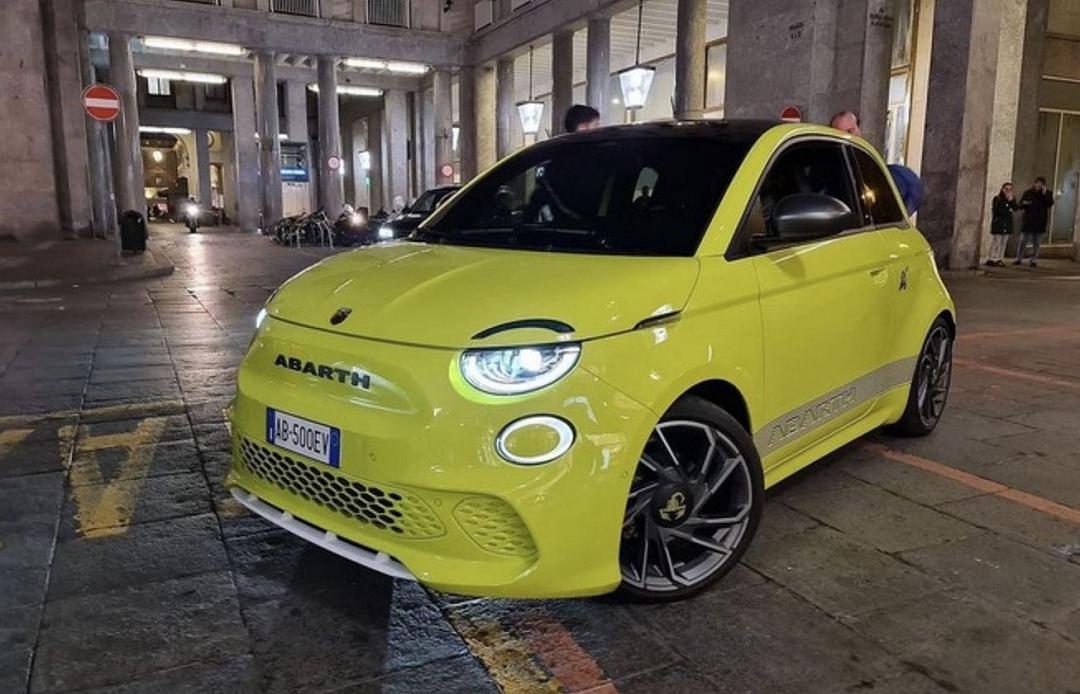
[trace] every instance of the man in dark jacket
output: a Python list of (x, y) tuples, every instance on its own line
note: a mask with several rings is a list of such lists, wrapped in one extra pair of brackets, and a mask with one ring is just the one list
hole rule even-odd
[(1021, 231), (1021, 238), (1016, 261), (1012, 264), (1020, 265), (1024, 259), (1027, 246), (1030, 243), (1034, 249), (1030, 258), (1030, 267), (1036, 267), (1040, 249), (1041, 237), (1046, 232), (1050, 208), (1054, 205), (1053, 193), (1046, 188), (1046, 182), (1044, 178), (1038, 176), (1033, 187), (1027, 190), (1023, 195), (1020, 202), (1020, 207), (1024, 210)]

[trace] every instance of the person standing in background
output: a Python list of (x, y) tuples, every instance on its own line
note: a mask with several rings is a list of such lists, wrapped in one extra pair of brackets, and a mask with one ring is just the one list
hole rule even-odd
[(1020, 245), (1017, 252), (1017, 258), (1013, 264), (1018, 266), (1023, 262), (1028, 244), (1032, 244), (1033, 250), (1029, 261), (1032, 268), (1036, 267), (1040, 249), (1041, 239), (1047, 228), (1049, 212), (1054, 203), (1053, 193), (1046, 188), (1045, 178), (1037, 176), (1033, 187), (1027, 190), (1023, 195), (1020, 202), (1020, 206), (1024, 211), (1022, 224)]
[(565, 133), (571, 133), (590, 130), (599, 127), (600, 123), (600, 114), (596, 109), (586, 105), (579, 104), (575, 104), (568, 109), (564, 118), (564, 128)]
[(1004, 266), (1004, 257), (1008, 240), (1013, 230), (1013, 212), (1020, 209), (1020, 205), (1015, 201), (1013, 183), (1005, 182), (999, 192), (992, 200), (991, 242), (986, 266)]

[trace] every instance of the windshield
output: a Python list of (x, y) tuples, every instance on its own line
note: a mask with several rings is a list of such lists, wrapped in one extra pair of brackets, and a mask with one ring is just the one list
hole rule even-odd
[(752, 143), (705, 136), (672, 135), (582, 139), (573, 137), (555, 139), (531, 148), (497, 166), (412, 237), (419, 241), (513, 249), (660, 256), (692, 256), (733, 176)]
[(429, 190), (423, 193), (409, 208), (408, 212), (412, 214), (427, 214), (433, 211), (437, 207), (439, 202), (454, 191), (442, 189), (444, 190)]

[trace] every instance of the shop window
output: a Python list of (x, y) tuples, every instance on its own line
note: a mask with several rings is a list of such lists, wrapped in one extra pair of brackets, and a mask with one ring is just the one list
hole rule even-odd
[(152, 96), (171, 96), (172, 94), (170, 81), (166, 79), (154, 78), (147, 78), (147, 93)]

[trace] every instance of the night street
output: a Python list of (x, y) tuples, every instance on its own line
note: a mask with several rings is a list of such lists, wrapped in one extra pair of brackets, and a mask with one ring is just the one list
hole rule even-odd
[(212, 229), (191, 236), (180, 225), (152, 226), (150, 244), (177, 268), (170, 277), (134, 282), (0, 294), (0, 645), (0, 691), (195, 692), (665, 692), (1063, 692), (1080, 692), (1080, 277), (1045, 267), (950, 273), (945, 279), (956, 302), (959, 326), (952, 391), (940, 428), (924, 439), (866, 436), (769, 491), (757, 538), (733, 573), (696, 598), (669, 605), (634, 604), (611, 597), (552, 601), (463, 599), (376, 574), (295, 537), (246, 512), (221, 483), (232, 456), (223, 411), (234, 395), (236, 368), (253, 334), (255, 314), (278, 284), (329, 251), (284, 248), (252, 234)]

